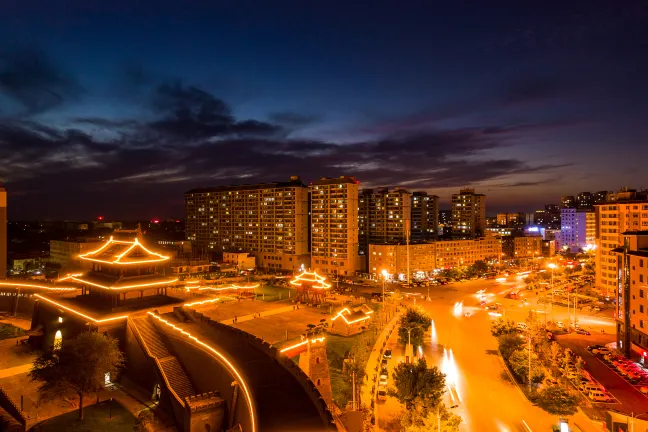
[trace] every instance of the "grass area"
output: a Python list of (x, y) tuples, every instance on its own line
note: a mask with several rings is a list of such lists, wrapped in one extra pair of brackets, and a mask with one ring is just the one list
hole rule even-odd
[(47, 420), (40, 424), (39, 432), (133, 432), (136, 419), (133, 415), (117, 402), (113, 400), (112, 405), (112, 418), (110, 418), (110, 409), (109, 402), (103, 402), (98, 405), (93, 405), (89, 406), (84, 409), (84, 419), (82, 423), (78, 419), (78, 411), (76, 410)]
[(25, 331), (11, 324), (4, 323), (0, 323), (0, 340), (8, 339), (25, 335)]
[(294, 297), (296, 291), (285, 287), (281, 287), (270, 285), (265, 285), (255, 289), (255, 292), (257, 296), (257, 299), (261, 299), (265, 301), (276, 301), (289, 298), (289, 292), (291, 292), (290, 295)]

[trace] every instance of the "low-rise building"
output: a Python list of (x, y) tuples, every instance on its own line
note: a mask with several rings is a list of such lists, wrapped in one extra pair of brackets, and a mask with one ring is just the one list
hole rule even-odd
[(506, 236), (502, 238), (502, 250), (504, 258), (509, 259), (524, 259), (541, 257), (542, 251), (542, 236)]
[(83, 238), (72, 240), (50, 240), (50, 253), (49, 262), (61, 265), (61, 275), (67, 271), (71, 271), (84, 269), (88, 269), (92, 266), (86, 261), (79, 260), (79, 255), (85, 254), (101, 247), (104, 243), (98, 239), (90, 238)]
[(228, 264), (232, 264), (236, 266), (241, 270), (252, 270), (256, 268), (256, 260), (254, 256), (248, 253), (242, 252), (223, 252), (223, 262)]
[(542, 240), (542, 256), (545, 257), (550, 258), (554, 256), (555, 256), (556, 250), (556, 244), (555, 240)]
[[(475, 239), (439, 241), (421, 244), (414, 244), (409, 246), (409, 266), (410, 274), (421, 272), (429, 272), (439, 269), (468, 266), (479, 260), (500, 259), (502, 252), (502, 246), (501, 241), (498, 237), (488, 236)], [(408, 257), (407, 245), (369, 245), (369, 273), (379, 274), (384, 270), (393, 275), (407, 275)]]

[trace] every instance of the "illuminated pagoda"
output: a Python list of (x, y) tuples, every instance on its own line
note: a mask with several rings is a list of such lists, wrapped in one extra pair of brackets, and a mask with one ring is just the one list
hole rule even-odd
[(328, 331), (331, 333), (346, 336), (350, 336), (362, 332), (368, 328), (368, 321), (371, 317), (374, 311), (370, 307), (365, 304), (354, 307), (346, 307), (336, 313), (337, 314), (331, 318), (331, 326)]
[(79, 256), (80, 259), (92, 264), (92, 270), (85, 274), (70, 275), (66, 278), (81, 284), (82, 295), (107, 308), (116, 309), (125, 306), (128, 300), (156, 296), (166, 296), (168, 286), (176, 282), (177, 278), (165, 276), (163, 266), (170, 258), (147, 249), (142, 243), (142, 234), (139, 228), (135, 230), (115, 230), (113, 236), (98, 249)]
[(320, 304), (324, 303), (326, 291), (330, 289), (331, 285), (325, 282), (326, 278), (319, 275), (315, 272), (302, 271), (302, 273), (296, 276), (289, 283), (297, 288), (296, 301), (299, 301), (310, 304)]

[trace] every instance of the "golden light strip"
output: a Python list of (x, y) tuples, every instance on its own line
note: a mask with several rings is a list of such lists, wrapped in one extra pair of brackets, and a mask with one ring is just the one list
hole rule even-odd
[(78, 288), (68, 287), (54, 287), (46, 286), (31, 284), (20, 283), (6, 282), (0, 282), (0, 286), (16, 287), (20, 287), (35, 288), (48, 290), (55, 291), (76, 291)]
[(78, 273), (76, 274), (69, 274), (64, 277), (57, 280), (57, 282), (61, 282), (69, 279), (73, 276), (78, 277), (76, 276), (81, 276), (84, 274), (82, 273)]
[(178, 281), (178, 278), (171, 280), (167, 281), (153, 282), (145, 284), (132, 285), (120, 287), (109, 287), (98, 284), (74, 277), (71, 277), (72, 280), (100, 288), (110, 290), (120, 290), (134, 288), (143, 288), (171, 284)]
[(306, 340), (291, 346), (284, 348), (279, 351), (282, 353), (304, 345), (310, 342), (312, 343), (321, 342), (325, 340), (325, 336), (320, 338), (315, 338), (310, 340)]
[(190, 339), (214, 354), (226, 364), (236, 377), (242, 388), (245, 396), (245, 399), (251, 414), (251, 432), (257, 432), (257, 424), (256, 413), (253, 400), (251, 396), (251, 393), (246, 382), (243, 378), (241, 374), (231, 362), (220, 352), (211, 346), (200, 340), (188, 332), (175, 325), (155, 314), (149, 311), (148, 314)]
[(198, 291), (209, 290), (215, 291), (219, 291), (235, 289), (254, 289), (259, 287), (260, 285), (256, 284), (258, 285), (240, 287), (235, 285), (233, 285), (226, 287), (214, 288), (216, 287), (208, 287), (198, 288)]
[(365, 316), (361, 318), (352, 321), (348, 321), (344, 315), (343, 314), (344, 310), (345, 312), (346, 310), (347, 314), (351, 314), (350, 310), (347, 308), (345, 308), (340, 311), (339, 311), (335, 317), (331, 318), (331, 321), (335, 321), (338, 318), (342, 318), (348, 325), (351, 324), (369, 319), (370, 319), (370, 316), (367, 316), (371, 313), (373, 313), (373, 309), (371, 312), (365, 312)]
[[(165, 261), (169, 259), (169, 257), (163, 255), (152, 251), (143, 246), (136, 237), (133, 242), (123, 241), (116, 241), (111, 236), (108, 241), (98, 249), (79, 256), (79, 258), (90, 261), (108, 264), (133, 265), (134, 264), (149, 263)], [(131, 246), (121, 254), (116, 256), (116, 260), (112, 261), (107, 261), (91, 257), (106, 249), (109, 245), (114, 243), (117, 244), (130, 244)], [(159, 258), (157, 259), (129, 262), (121, 262), (120, 260), (136, 246), (140, 246), (144, 251), (151, 255), (155, 255)]]
[(96, 323), (100, 323), (114, 321), (128, 318), (129, 315), (120, 316), (107, 318), (103, 319), (97, 319), (83, 313), (77, 310), (67, 306), (65, 306), (48, 298), (38, 294), (33, 295), (54, 305), (77, 315), (92, 321)]
[(209, 303), (213, 303), (221, 300), (219, 299), (221, 298), (215, 298), (217, 299), (212, 299), (188, 303), (183, 304), (183, 306), (188, 307), (196, 305), (200, 305)]

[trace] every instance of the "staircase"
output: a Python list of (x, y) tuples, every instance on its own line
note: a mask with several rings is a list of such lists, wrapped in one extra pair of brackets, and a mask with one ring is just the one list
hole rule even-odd
[(182, 401), (184, 401), (186, 397), (197, 395), (184, 370), (176, 357), (169, 357), (160, 361), (163, 372), (166, 376), (170, 386)]
[(160, 334), (148, 317), (145, 316), (132, 319), (132, 322), (141, 336), (142, 341), (146, 348), (150, 352), (151, 356), (158, 360), (160, 367), (160, 372), (167, 381), (170, 388), (178, 397), (183, 404), (186, 397), (193, 396), (197, 394), (183, 367), (176, 357), (171, 354)]

